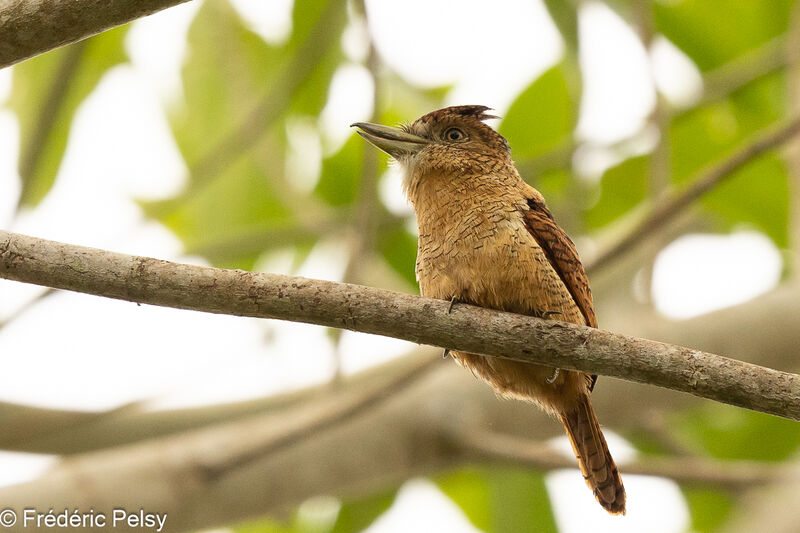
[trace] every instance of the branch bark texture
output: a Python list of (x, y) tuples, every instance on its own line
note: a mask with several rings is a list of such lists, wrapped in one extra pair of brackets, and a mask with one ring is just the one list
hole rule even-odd
[(188, 1), (183, 0), (72, 0), (68, 2), (61, 0), (7, 0), (0, 3), (0, 69), (55, 48), (87, 38), (111, 28), (154, 13), (161, 10)]
[(448, 302), (362, 286), (288, 276), (189, 265), (66, 244), (0, 231), (0, 278), (3, 278), (135, 302), (215, 313), (296, 321), (381, 335), (474, 353), (551, 365), (660, 386), (751, 409), (800, 421), (800, 376), (682, 347), (581, 326), (459, 304), (448, 314)]

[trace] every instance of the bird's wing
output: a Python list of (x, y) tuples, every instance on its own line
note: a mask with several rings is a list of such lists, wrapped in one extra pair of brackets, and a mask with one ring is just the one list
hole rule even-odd
[[(527, 205), (528, 209), (524, 213), (524, 219), (528, 230), (544, 252), (549, 262), (568, 290), (585, 319), (587, 326), (598, 327), (597, 317), (594, 310), (592, 295), (587, 276), (574, 244), (561, 227), (556, 223), (546, 205), (539, 197), (528, 198)], [(590, 391), (596, 382), (597, 376), (591, 376)]]
[(594, 310), (592, 296), (587, 276), (574, 244), (564, 231), (555, 221), (544, 203), (536, 199), (528, 199), (528, 209), (524, 214), (527, 228), (546, 255), (551, 265), (567, 288), (585, 319), (588, 326), (597, 327), (598, 323)]

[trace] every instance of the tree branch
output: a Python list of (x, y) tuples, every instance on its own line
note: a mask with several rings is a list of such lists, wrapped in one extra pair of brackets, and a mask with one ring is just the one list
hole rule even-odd
[(682, 191), (674, 193), (651, 209), (645, 217), (612, 246), (586, 265), (587, 272), (591, 274), (607, 266), (626, 253), (654, 230), (675, 217), (698, 199), (752, 160), (789, 140), (800, 132), (800, 118), (795, 118), (786, 125), (760, 134), (752, 141), (732, 154), (723, 161), (710, 168), (700, 172), (697, 177), (691, 180), (691, 185)]
[(4, 319), (0, 320), (0, 330), (7, 326), (7, 325), (21, 316), (32, 308), (37, 304), (49, 297), (57, 293), (56, 289), (48, 288), (27, 301), (19, 307), (10, 315)]
[[(362, 494), (452, 464), (452, 455), (444, 446), (436, 420), (457, 417), (455, 406), (447, 405), (439, 372), (426, 372), (432, 365), (443, 371), (452, 366), (434, 357), (401, 362), (401, 373), (373, 380), (359, 387), (342, 388), (285, 409), (174, 436), (76, 456), (63, 460), (43, 477), (11, 487), (0, 487), (0, 502), (20, 513), (24, 508), (89, 509), (107, 513), (119, 507), (168, 513), (168, 531), (194, 530), (227, 524), (299, 504), (308, 497), (322, 493), (343, 496)], [(437, 404), (429, 405), (430, 398), (440, 396)], [(122, 524), (121, 531), (135, 530)], [(234, 468), (246, 462), (248, 468)]]
[[(15, 486), (0, 488), (2, 505), (19, 511), (24, 508), (92, 508), (100, 512), (116, 507), (168, 512), (169, 531), (196, 530), (230, 523), (291, 507), (314, 495), (329, 494), (343, 498), (387, 489), (409, 478), (460, 465), (471, 458), (452, 437), (465, 426), (471, 431), (496, 431), (521, 437), (543, 439), (559, 431), (558, 425), (540, 411), (522, 402), (499, 402), (490, 391), (452, 363), (421, 355), (391, 362), (394, 371), (372, 377), (352, 386), (347, 385), (264, 414), (181, 434), (67, 458), (41, 478)], [(604, 421), (615, 421), (642, 407), (641, 397), (656, 389), (650, 388), (631, 393), (608, 394), (620, 382), (607, 382), (600, 392)], [(243, 455), (252, 457), (259, 448), (263, 454), (245, 468), (209, 472), (208, 465), (223, 465)], [(370, 404), (368, 400), (399, 381), (406, 381), (392, 395)], [(744, 468), (729, 476), (730, 486), (749, 475)], [(658, 406), (673, 408), (675, 396), (658, 401)], [(420, 373), (428, 363), (438, 368)], [(305, 427), (318, 428), (310, 437)], [(631, 471), (622, 464), (623, 475)], [(757, 480), (764, 472), (751, 474)]]
[(85, 39), (111, 28), (154, 13), (161, 10), (188, 1), (184, 0), (72, 0), (68, 2), (57, 0), (11, 0), (0, 3), (0, 55), (0, 69), (58, 47)]
[(276, 453), (324, 431), (357, 417), (364, 411), (375, 407), (389, 399), (439, 364), (435, 358), (428, 358), (422, 362), (408, 367), (404, 372), (377, 386), (372, 382), (368, 388), (349, 388), (356, 391), (353, 397), (341, 402), (328, 402), (325, 409), (319, 412), (317, 416), (292, 427), (287, 431), (284, 427), (273, 437), (263, 442), (248, 440), (234, 454), (203, 463), (206, 477), (215, 478), (225, 475), (247, 466), (258, 460)]
[[(0, 425), (4, 430), (0, 435), (0, 449), (42, 454), (71, 455), (107, 448), (118, 447), (140, 441), (203, 428), (226, 422), (231, 422), (287, 409), (331, 395), (333, 389), (329, 383), (322, 383), (304, 389), (246, 400), (207, 406), (156, 410), (150, 410), (148, 400), (134, 402), (100, 413), (39, 408), (0, 401)], [(434, 359), (431, 348), (417, 348), (403, 358), (372, 367), (342, 380), (340, 387), (363, 391), (376, 382), (391, 384), (402, 381), (409, 368), (421, 367)]]
[(719, 533), (750, 533), (754, 531), (768, 531), (772, 533), (795, 533), (800, 515), (800, 464), (796, 459), (787, 461), (780, 465), (783, 471), (783, 475), (772, 484), (765, 486), (757, 486), (742, 495), (737, 506), (733, 509), (730, 516), (722, 526), (716, 529)]
[(0, 277), (134, 302), (215, 313), (295, 321), (370, 333), (475, 353), (578, 370), (656, 385), (800, 421), (800, 376), (694, 350), (577, 325), (463, 305), (447, 314), (448, 302), (367, 287), (289, 276), (195, 266), (71, 245), (0, 231)]
[[(122, 445), (267, 413), (329, 394), (332, 390), (326, 383), (289, 393), (215, 405), (150, 411), (145, 401), (101, 413), (85, 413), (0, 403), (0, 449), (51, 454), (73, 454)], [(723, 353), (758, 364), (782, 368), (797, 368), (796, 348), (800, 341), (800, 331), (796, 326), (796, 318), (800, 313), (800, 291), (789, 283), (745, 303), (685, 321), (669, 321), (651, 310), (628, 306), (621, 308), (599, 309), (609, 327), (622, 333), (656, 339), (666, 342), (694, 346), (705, 351)], [(696, 405), (693, 397), (654, 387), (637, 386), (609, 378), (594, 391), (593, 400), (603, 422), (620, 433), (632, 428), (641, 428), (664, 437), (666, 413)], [(490, 418), (497, 427), (498, 421), (506, 418), (520, 424), (520, 415), (528, 408), (524, 404), (516, 411), (517, 402), (496, 402), (485, 386), (478, 385), (454, 393), (463, 402), (476, 401), (482, 411), (492, 410)], [(401, 374), (405, 364), (395, 360), (343, 379), (341, 387), (363, 387), (374, 380)], [(437, 353), (434, 349), (420, 348), (405, 356), (414, 360), (434, 357)], [(459, 382), (471, 382), (460, 369), (454, 369), (447, 379)], [(504, 424), (504, 431), (511, 431), (510, 423)]]
[(785, 52), (787, 41), (786, 35), (781, 35), (709, 72), (703, 76), (704, 89), (702, 99), (696, 106), (700, 106), (726, 98), (735, 91), (762, 77), (779, 70), (787, 65), (787, 57)]
[[(620, 464), (620, 469), (626, 474), (636, 474), (663, 477), (672, 479), (679, 483), (737, 489), (750, 488), (754, 485), (762, 485), (783, 478), (785, 473), (785, 464), (750, 461), (727, 461), (694, 457), (645, 457), (631, 463)], [(459, 447), (469, 460), (478, 461), (496, 461), (547, 470), (559, 468), (576, 468), (574, 459), (558, 452), (545, 442), (539, 442), (519, 437), (503, 435), (488, 431), (462, 431), (453, 436), (453, 445)]]

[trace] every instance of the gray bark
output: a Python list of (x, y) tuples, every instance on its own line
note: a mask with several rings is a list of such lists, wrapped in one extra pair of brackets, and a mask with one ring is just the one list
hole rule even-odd
[(85, 39), (111, 28), (154, 13), (161, 10), (188, 1), (182, 0), (2, 0), (0, 7), (0, 69), (58, 47)]
[(743, 407), (800, 421), (800, 376), (692, 349), (570, 324), (459, 304), (448, 314), (449, 302), (367, 287), (297, 277), (195, 266), (77, 246), (0, 231), (0, 277), (9, 279), (141, 303), (232, 315), (289, 320), (393, 337), (473, 353), (584, 371), (668, 388)]

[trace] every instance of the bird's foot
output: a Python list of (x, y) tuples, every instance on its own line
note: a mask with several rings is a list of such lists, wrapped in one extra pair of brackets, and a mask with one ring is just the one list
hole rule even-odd
[(450, 303), (447, 309), (446, 314), (450, 314), (452, 311), (453, 307), (455, 303), (458, 303), (458, 300), (455, 296), (451, 298)]
[(541, 318), (545, 319), (549, 319), (552, 315), (562, 315), (563, 313), (559, 311), (551, 311), (547, 310), (549, 311), (542, 311), (541, 314)]
[[(453, 308), (454, 304), (458, 301), (456, 297), (455, 296), (451, 298), (449, 305), (446, 311), (446, 314), (450, 314)], [(442, 356), (443, 359), (446, 359), (450, 353), (450, 349), (446, 347), (443, 351)]]
[(554, 384), (558, 377), (560, 372), (560, 368), (555, 368), (554, 371), (553, 375), (549, 378), (545, 379), (548, 384)]

